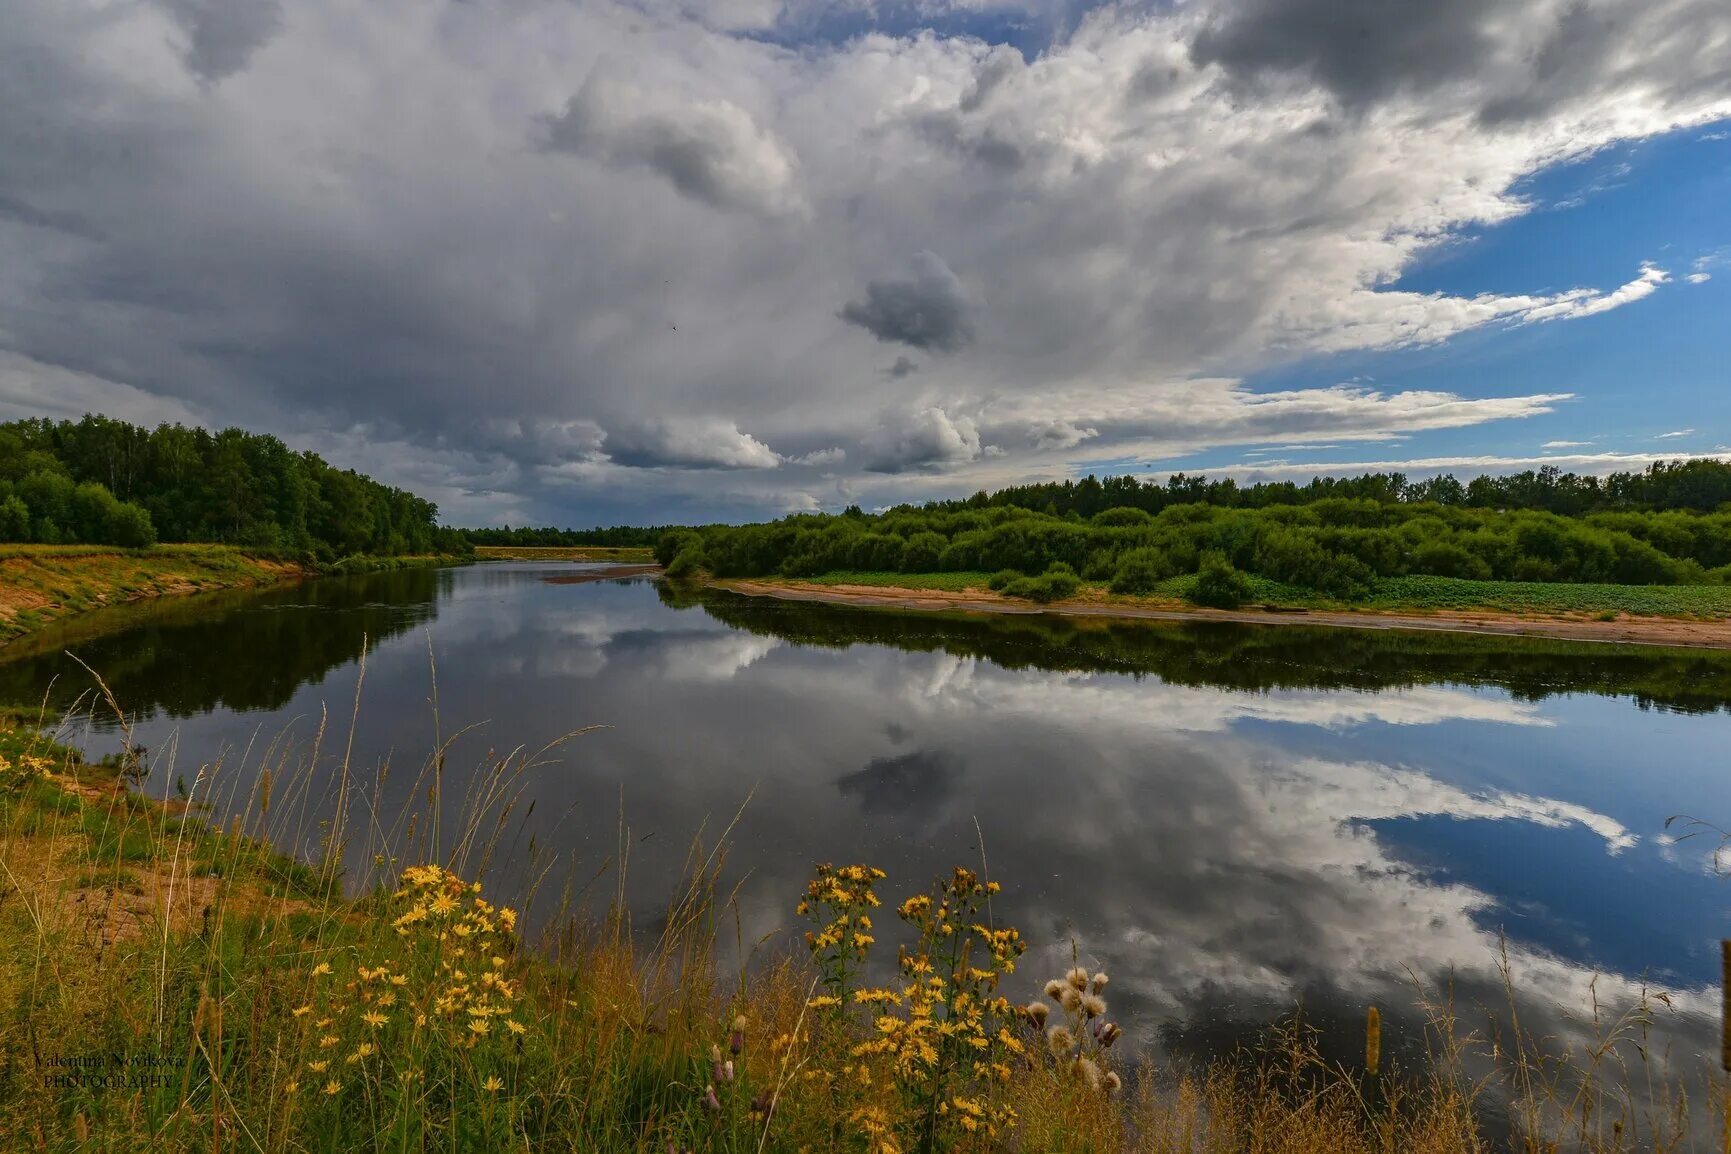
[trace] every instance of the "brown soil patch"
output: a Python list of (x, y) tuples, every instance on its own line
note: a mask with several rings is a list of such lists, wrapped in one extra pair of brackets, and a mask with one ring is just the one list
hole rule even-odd
[(1613, 643), (1731, 649), (1731, 620), (1704, 621), (1622, 616), (1612, 621), (1599, 621), (1586, 616), (1541, 617), (1491, 611), (1446, 611), (1418, 613), (1245, 609), (1228, 611), (1178, 605), (1154, 606), (1075, 600), (1041, 606), (976, 589), (959, 592), (843, 585), (828, 586), (751, 580), (713, 581), (714, 586), (750, 596), (931, 611), (944, 610), (1007, 614), (1049, 614), (1129, 620), (1203, 620), (1265, 625), (1314, 625), (1350, 628), (1526, 636)]
[(614, 565), (602, 570), (589, 571), (577, 574), (548, 576), (540, 578), (542, 582), (553, 585), (571, 585), (651, 574), (660, 572), (660, 566), (652, 564)]

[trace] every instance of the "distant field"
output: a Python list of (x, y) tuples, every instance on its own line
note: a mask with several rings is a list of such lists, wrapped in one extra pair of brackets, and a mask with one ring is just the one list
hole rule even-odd
[[(1423, 576), (1383, 579), (1370, 599), (1343, 603), (1304, 590), (1251, 575), (1252, 603), (1288, 607), (1395, 611), (1488, 610), (1531, 615), (1618, 614), (1641, 616), (1731, 618), (1731, 585), (1640, 586), (1486, 581)], [(801, 580), (814, 585), (852, 585), (959, 592), (971, 588), (985, 590), (990, 574), (982, 572), (948, 572), (917, 574), (886, 572), (840, 571)], [(1183, 602), (1195, 578), (1185, 575), (1171, 578), (1145, 597), (1113, 597), (1104, 582), (1083, 582), (1081, 598), (1143, 604)]]
[(653, 550), (648, 547), (545, 547), (475, 546), (474, 553), (478, 560), (560, 560), (578, 562), (650, 563), (654, 561)]

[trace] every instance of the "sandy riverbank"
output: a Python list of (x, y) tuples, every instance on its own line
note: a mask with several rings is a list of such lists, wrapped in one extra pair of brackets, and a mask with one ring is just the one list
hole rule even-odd
[(795, 600), (930, 611), (939, 610), (1010, 614), (1048, 613), (1075, 616), (1154, 620), (1203, 620), (1268, 625), (1306, 625), (1368, 629), (1458, 632), (1663, 646), (1731, 649), (1731, 620), (1701, 620), (1623, 615), (1607, 622), (1586, 616), (1533, 616), (1493, 611), (1457, 611), (1415, 612), (1263, 609), (1215, 610), (1174, 603), (1149, 604), (1104, 598), (1037, 605), (974, 589), (959, 592), (851, 585), (818, 585), (794, 581), (716, 580), (712, 586), (746, 595)]

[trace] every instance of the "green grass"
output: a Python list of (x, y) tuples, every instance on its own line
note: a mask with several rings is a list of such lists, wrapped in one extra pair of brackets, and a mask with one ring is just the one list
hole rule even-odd
[(1380, 609), (1465, 609), (1486, 608), (1512, 612), (1588, 614), (1621, 613), (1644, 616), (1689, 617), (1731, 617), (1731, 586), (1707, 585), (1637, 586), (1598, 584), (1530, 583), (1431, 577), (1399, 577), (1383, 580), (1371, 599), (1362, 605)]
[(855, 585), (894, 588), (939, 590), (949, 592), (960, 592), (970, 588), (985, 591), (991, 574), (971, 571), (910, 574), (893, 572), (838, 571), (799, 580), (806, 583), (822, 585)]

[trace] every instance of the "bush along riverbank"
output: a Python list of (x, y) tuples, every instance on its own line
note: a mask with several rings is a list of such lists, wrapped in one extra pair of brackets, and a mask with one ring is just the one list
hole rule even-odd
[(226, 589), (262, 586), (288, 580), (461, 563), (471, 558), (455, 555), (390, 556), (357, 555), (328, 562), (288, 554), (216, 545), (162, 545), (137, 551), (98, 546), (0, 545), (0, 645), (40, 630), (57, 621), (93, 609), (147, 599)]
[(1474, 597), (1493, 602), (1516, 588), (1546, 587), (1552, 594), (1521, 593), (1527, 602), (1551, 601), (1597, 612), (1687, 606), (1731, 616), (1731, 512), (1616, 506), (1579, 514), (1439, 502), (1432, 487), (1392, 489), (1381, 497), (1307, 496), (1302, 492), (1261, 494), (1293, 502), (1248, 506), (1211, 504), (1185, 490), (1136, 489), (1124, 498), (1159, 496), (1158, 511), (1119, 503), (1085, 516), (1002, 504), (984, 494), (965, 502), (896, 507), (881, 513), (799, 514), (769, 523), (669, 531), (656, 543), (656, 558), (673, 578), (704, 573), (720, 578), (814, 580), (844, 573), (895, 574), (930, 581), (956, 574), (979, 575), (992, 590), (1035, 602), (1062, 601), (1088, 588), (1120, 597), (1182, 597), (1198, 605), (1232, 609), (1251, 602), (1406, 608)]
[[(1431, 1002), (1408, 1069), (1386, 1055), (1381, 1015), (1366, 1007), (1363, 1057), (1327, 1060), (1303, 1020), (1290, 1019), (1236, 1059), (1165, 1069), (1140, 1059), (1112, 1015), (1110, 976), (1074, 964), (1058, 974), (1022, 974), (1023, 936), (992, 913), (997, 884), (969, 867), (884, 899), (892, 881), (869, 865), (818, 865), (803, 895), (788, 895), (796, 931), (738, 975), (715, 964), (717, 926), (729, 921), (720, 851), (693, 847), (687, 879), (649, 930), (635, 932), (621, 904), (588, 914), (567, 888), (498, 895), (493, 866), (515, 823), (522, 781), (560, 748), (490, 757), (464, 785), (462, 806), (443, 806), (444, 756), (429, 756), (409, 793), (425, 807), (394, 815), (353, 810), (356, 796), (376, 797), (377, 777), (273, 743), (263, 763), (202, 766), (185, 787), (147, 801), (135, 786), (165, 777), (117, 714), (124, 753), (95, 766), (40, 730), (40, 719), (13, 712), (0, 717), (0, 1141), (5, 1148), (314, 1151), (846, 1151), (873, 1154), (949, 1151), (1472, 1151), (1511, 1148), (1594, 1151), (1676, 1149), (1717, 1129), (1719, 1097), (1684, 1108), (1643, 1049), (1654, 1005), (1635, 1005), (1584, 1054), (1559, 1059), (1510, 1021), (1482, 1046), (1458, 1026), (1445, 997)], [(550, 876), (532, 848), (526, 877)], [(306, 845), (301, 861), (268, 846)]]

